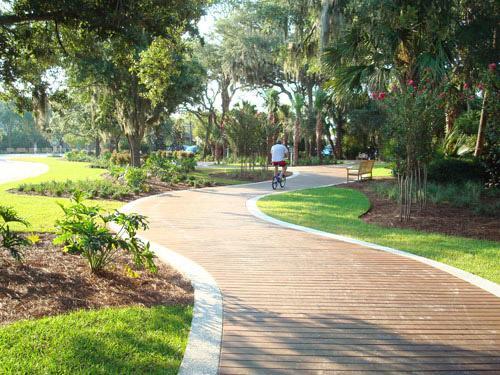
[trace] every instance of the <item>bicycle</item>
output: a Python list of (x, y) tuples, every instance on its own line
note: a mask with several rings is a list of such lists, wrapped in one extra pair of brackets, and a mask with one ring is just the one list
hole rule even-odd
[(281, 188), (285, 188), (286, 184), (286, 175), (283, 175), (280, 171), (277, 175), (273, 176), (272, 182), (272, 186), (273, 190), (276, 190), (278, 186), (279, 184)]

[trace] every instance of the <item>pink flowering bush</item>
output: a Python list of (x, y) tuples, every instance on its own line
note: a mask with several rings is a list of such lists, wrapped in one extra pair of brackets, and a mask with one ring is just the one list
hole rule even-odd
[(387, 122), (385, 130), (388, 141), (385, 146), (385, 155), (395, 163), (401, 195), (399, 200), (401, 208), (400, 215), (401, 220), (409, 220), (413, 205), (417, 203), (420, 208), (425, 204), (427, 167), (433, 156), (436, 148), (435, 136), (438, 130), (443, 128), (444, 118), (442, 107), (443, 100), (440, 96), (441, 89), (434, 86), (432, 80), (424, 78), (419, 84), (413, 80), (408, 80), (406, 85), (398, 88), (389, 94), (377, 95), (377, 99), (387, 114)]

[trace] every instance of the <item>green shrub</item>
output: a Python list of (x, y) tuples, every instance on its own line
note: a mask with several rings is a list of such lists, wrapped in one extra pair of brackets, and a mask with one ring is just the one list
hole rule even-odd
[(439, 158), (432, 160), (428, 167), (428, 180), (438, 183), (448, 183), (450, 182), (457, 183), (469, 181), (486, 181), (488, 176), (484, 168), (479, 161), (466, 159), (454, 158)]
[(196, 167), (197, 163), (194, 157), (184, 157), (186, 158), (181, 158), (178, 160), (178, 164), (180, 168), (183, 173), (188, 173), (194, 171)]
[(18, 261), (22, 261), (22, 247), (30, 245), (32, 241), (30, 241), (20, 233), (11, 231), (10, 228), (9, 223), (20, 223), (27, 227), (29, 226), (29, 223), (18, 215), (16, 211), (10, 207), (2, 206), (0, 204), (0, 239), (1, 237), (0, 246), (10, 252), (12, 257)]
[(110, 176), (116, 179), (122, 178), (124, 176), (126, 169), (125, 167), (120, 166), (111, 164), (108, 168), (108, 169)]
[[(124, 214), (117, 211), (113, 213), (103, 213), (99, 206), (88, 206), (83, 203), (84, 194), (77, 192), (72, 199), (72, 203), (69, 207), (60, 206), (64, 212), (64, 217), (56, 221), (57, 229), (57, 236), (53, 243), (64, 245), (64, 251), (69, 253), (80, 254), (88, 261), (91, 271), (95, 273), (101, 271), (113, 262), (117, 252), (122, 251), (130, 253), (136, 266), (146, 268), (153, 273), (157, 270), (153, 260), (153, 254), (148, 243), (143, 242), (136, 236), (138, 229), (148, 229), (146, 217), (135, 214)], [(106, 226), (113, 222), (117, 223), (121, 227), (118, 233), (113, 232)]]
[(500, 202), (496, 202), (492, 204), (480, 204), (473, 208), (473, 212), (479, 215), (492, 217), (499, 218), (500, 216)]
[(17, 190), (21, 192), (35, 193), (39, 195), (52, 196), (64, 196), (73, 195), (76, 191), (81, 191), (92, 198), (117, 199), (122, 199), (133, 195), (135, 193), (128, 186), (115, 182), (107, 180), (88, 180), (78, 181), (68, 180), (63, 182), (57, 181), (49, 181), (36, 184), (22, 184), (18, 186)]
[[(499, 195), (498, 190), (490, 189), (484, 189), (484, 185), (480, 182), (476, 181), (468, 181), (464, 183), (452, 184), (440, 184), (429, 182), (427, 186), (427, 199), (431, 202), (437, 204), (449, 204), (455, 207), (467, 207), (471, 208), (476, 212), (487, 212), (489, 207), (496, 206), (497, 203), (487, 205), (481, 202), (482, 197), (491, 197), (495, 198)], [(399, 190), (397, 184), (393, 182), (384, 182), (375, 184), (373, 189), (378, 195), (383, 196), (395, 201), (399, 200)]]
[(134, 190), (134, 192), (138, 193), (146, 189), (147, 171), (142, 168), (128, 167), (125, 172), (124, 177), (126, 182), (128, 186)]
[(78, 151), (74, 150), (76, 151), (71, 151), (66, 153), (64, 156), (68, 161), (79, 162), (92, 162), (96, 160), (95, 156), (89, 155), (86, 151), (80, 150), (82, 151)]
[(124, 165), (129, 165), (131, 161), (131, 157), (129, 152), (118, 152), (114, 151), (109, 159), (112, 164), (117, 165), (126, 166)]

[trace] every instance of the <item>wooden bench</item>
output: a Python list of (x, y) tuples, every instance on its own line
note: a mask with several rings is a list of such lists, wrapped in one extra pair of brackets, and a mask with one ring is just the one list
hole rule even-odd
[(352, 166), (347, 168), (347, 182), (351, 181), (350, 180), (350, 176), (357, 176), (357, 180), (370, 179), (372, 178), (372, 171), (375, 161), (373, 160), (363, 160), (356, 166)]

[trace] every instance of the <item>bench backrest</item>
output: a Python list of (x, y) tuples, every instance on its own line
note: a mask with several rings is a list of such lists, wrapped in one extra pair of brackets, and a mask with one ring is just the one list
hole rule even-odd
[(362, 160), (364, 161), (360, 161), (359, 168), (359, 174), (371, 173), (375, 162), (374, 160)]

